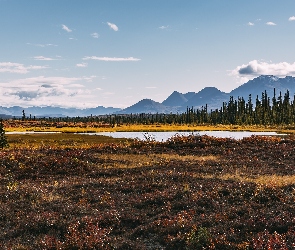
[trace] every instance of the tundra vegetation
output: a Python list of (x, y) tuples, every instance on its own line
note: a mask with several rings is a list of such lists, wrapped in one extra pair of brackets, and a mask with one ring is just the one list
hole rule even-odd
[[(115, 131), (238, 130), (294, 132), (295, 106), (290, 100), (288, 93), (272, 99), (272, 105), (265, 92), (261, 101), (257, 97), (254, 109), (250, 96), (247, 104), (241, 99), (235, 102), (232, 98), (219, 110), (208, 112), (206, 106), (200, 111), (188, 108), (185, 114), (150, 114), (97, 116), (68, 118), (44, 118), (26, 117), (24, 111), (22, 117), (3, 121), (1, 133), (9, 146), (0, 149), (0, 249), (226, 249), (295, 249), (295, 138), (293, 134), (284, 138), (254, 136), (240, 140), (194, 135), (185, 137), (175, 136), (164, 142), (157, 142), (148, 137), (143, 141), (74, 134), (74, 132)], [(41, 134), (5, 135), (5, 131), (59, 131), (65, 133)]]
[(165, 142), (157, 142), (148, 137), (146, 141), (119, 139), (108, 141), (106, 137), (68, 134), (61, 133), (52, 135), (6, 135), (11, 147), (0, 150), (0, 249), (262, 249), (295, 249), (295, 212), (294, 208), (295, 194), (295, 139), (292, 135), (286, 138), (254, 136), (240, 140), (195, 135), (186, 137), (175, 136)]
[(8, 146), (8, 144), (5, 132), (3, 121), (4, 120), (0, 119), (0, 148), (2, 148), (3, 150), (3, 148)]

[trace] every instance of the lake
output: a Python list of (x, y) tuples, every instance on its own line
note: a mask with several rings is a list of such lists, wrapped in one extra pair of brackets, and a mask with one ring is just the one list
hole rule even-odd
[(173, 132), (106, 132), (92, 133), (88, 133), (86, 134), (93, 135), (99, 135), (110, 136), (114, 138), (130, 138), (132, 139), (137, 138), (141, 140), (146, 140), (147, 138), (151, 138), (157, 141), (165, 141), (170, 138), (176, 135), (186, 136), (191, 135), (205, 135), (222, 138), (226, 138), (241, 139), (245, 137), (249, 137), (253, 135), (266, 136), (284, 136), (287, 134), (279, 134), (275, 132), (257, 132), (241, 131), (237, 132), (231, 131), (206, 131), (184, 132), (176, 132), (171, 131)]
[[(226, 138), (241, 139), (245, 137), (249, 137), (253, 135), (264, 136), (286, 136), (286, 134), (279, 134), (275, 132), (258, 132), (240, 131), (234, 132), (236, 131), (206, 131), (184, 132), (171, 131), (169, 132), (108, 132), (86, 133), (79, 133), (77, 134), (94, 135), (98, 135), (109, 136), (115, 138), (128, 138), (133, 139), (137, 138), (141, 140), (145, 140), (148, 138), (153, 139), (157, 141), (165, 141), (170, 138), (176, 135), (184, 136), (193, 135), (206, 135), (221, 138)], [(6, 134), (38, 134), (61, 133), (59, 132), (36, 132), (32, 131), (20, 132), (14, 131), (16, 132), (6, 132)]]

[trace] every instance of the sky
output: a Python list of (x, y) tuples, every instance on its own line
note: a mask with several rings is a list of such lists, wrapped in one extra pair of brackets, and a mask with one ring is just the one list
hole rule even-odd
[(206, 87), (215, 87), (227, 93), (259, 75), (274, 75), (280, 77), (295, 76), (295, 0), (250, 0), (246, 1), (230, 0), (55, 0), (0, 0), (0, 106), (8, 107), (15, 106), (49, 106), (87, 108), (100, 106), (122, 108), (128, 107), (146, 98), (159, 102), (164, 101), (174, 90), (183, 93), (199, 91)]

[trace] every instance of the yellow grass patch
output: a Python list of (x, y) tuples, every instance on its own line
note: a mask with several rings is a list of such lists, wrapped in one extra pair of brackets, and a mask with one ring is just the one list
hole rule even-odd
[(111, 127), (97, 127), (100, 125), (90, 124), (78, 124), (74, 126), (70, 127), (65, 124), (64, 126), (54, 126), (54, 124), (44, 126), (40, 125), (36, 126), (36, 124), (27, 122), (17, 121), (15, 126), (10, 126), (8, 122), (6, 122), (5, 127), (6, 132), (12, 132), (16, 131), (21, 132), (29, 131), (42, 132), (54, 132), (71, 133), (104, 132), (149, 132), (182, 131), (250, 131), (254, 132), (267, 131), (290, 133), (295, 133), (295, 127), (290, 125), (282, 125), (278, 126), (266, 125), (221, 125), (223, 124), (215, 125), (205, 125), (187, 124), (180, 125), (176, 124), (142, 125), (144, 124), (134, 125), (127, 125), (125, 124), (117, 126)]
[(133, 168), (149, 166), (156, 166), (154, 165), (160, 166), (168, 163), (172, 161), (179, 161), (190, 162), (190, 163), (203, 161), (214, 160), (212, 161), (218, 160), (218, 157), (210, 155), (211, 156), (197, 156), (187, 155), (183, 156), (175, 154), (158, 154), (128, 155), (106, 154), (98, 154), (97, 157), (103, 161), (98, 167), (107, 168)]
[(88, 135), (69, 133), (71, 134), (61, 133), (54, 133), (50, 134), (42, 133), (40, 134), (8, 134), (7, 136), (8, 142), (11, 148), (17, 147), (24, 148), (34, 148), (42, 146), (61, 147), (59, 148), (68, 147), (76, 147), (83, 148), (95, 145), (102, 143), (112, 143), (125, 142), (129, 140), (125, 138), (119, 139), (121, 138), (114, 138), (106, 136), (94, 135)]
[(255, 177), (249, 177), (249, 175), (232, 174), (216, 175), (210, 175), (196, 174), (195, 177), (200, 178), (205, 178), (209, 179), (218, 178), (222, 180), (232, 180), (242, 182), (251, 182), (259, 185), (262, 187), (281, 187), (289, 185), (295, 184), (295, 175), (275, 175), (277, 174), (271, 175), (266, 175)]
[(295, 184), (295, 175), (287, 175), (283, 176), (275, 175), (266, 175), (264, 176), (260, 176), (257, 178), (252, 181), (254, 182), (265, 186), (276, 187), (280, 187)]

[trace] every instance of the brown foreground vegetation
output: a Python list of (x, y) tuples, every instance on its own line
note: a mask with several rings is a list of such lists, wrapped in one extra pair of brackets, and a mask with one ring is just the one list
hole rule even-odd
[(20, 147), (15, 138), (8, 138), (12, 147), (0, 151), (0, 249), (7, 249), (295, 249), (295, 239), (295, 138), (289, 137), (284, 139), (272, 137), (252, 137), (241, 140), (212, 138), (207, 136), (172, 137), (168, 142), (140, 141), (129, 141), (108, 143), (74, 144), (70, 140), (59, 146), (51, 140), (38, 146), (28, 143), (24, 147)]

